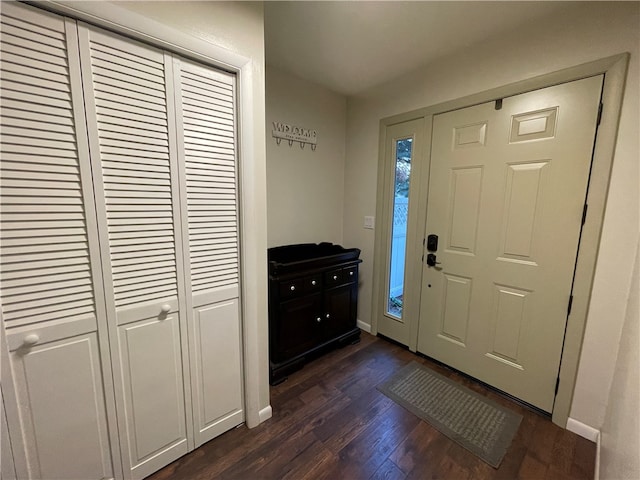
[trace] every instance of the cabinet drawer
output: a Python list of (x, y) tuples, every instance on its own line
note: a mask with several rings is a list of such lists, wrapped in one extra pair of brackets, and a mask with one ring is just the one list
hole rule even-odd
[(324, 281), (326, 286), (329, 287), (335, 285), (342, 284), (342, 279), (343, 273), (341, 269), (336, 269), (334, 270), (328, 271), (324, 273)]
[(298, 295), (302, 293), (304, 284), (303, 279), (296, 278), (291, 280), (285, 281), (279, 283), (279, 293), (281, 298), (290, 298)]
[(351, 266), (353, 267), (348, 267), (343, 269), (342, 273), (343, 277), (343, 282), (346, 283), (351, 283), (356, 281), (357, 280), (358, 268), (357, 266)]

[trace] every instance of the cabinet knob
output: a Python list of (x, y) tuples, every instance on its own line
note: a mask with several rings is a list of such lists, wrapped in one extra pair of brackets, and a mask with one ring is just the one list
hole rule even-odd
[(353, 276), (354, 274), (353, 270), (352, 272), (351, 270), (349, 273), (350, 276)]
[(290, 289), (291, 291), (295, 291), (295, 285), (291, 285)]
[(312, 280), (311, 283), (312, 286), (315, 286), (317, 282), (315, 281), (317, 280)]
[(171, 308), (172, 307), (168, 304), (165, 304), (161, 306), (161, 313), (166, 314), (170, 312)]
[(25, 336), (23, 340), (23, 344), (28, 347), (32, 346), (38, 343), (40, 339), (38, 335), (36, 334), (30, 334)]
[(328, 319), (330, 318), (330, 314), (328, 313), (324, 316)]
[(317, 317), (316, 320), (319, 324), (322, 320), (321, 317)]
[(334, 275), (333, 278), (334, 281), (338, 279), (337, 275)]

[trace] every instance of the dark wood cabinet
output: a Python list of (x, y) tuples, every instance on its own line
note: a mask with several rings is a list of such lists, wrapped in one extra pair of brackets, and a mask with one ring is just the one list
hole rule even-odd
[(299, 368), (308, 360), (335, 346), (359, 341), (360, 331), (356, 326), (357, 308), (359, 249), (345, 249), (337, 245), (323, 243), (284, 246), (269, 249), (269, 312), (270, 380), (272, 384), (279, 383), (290, 373)]

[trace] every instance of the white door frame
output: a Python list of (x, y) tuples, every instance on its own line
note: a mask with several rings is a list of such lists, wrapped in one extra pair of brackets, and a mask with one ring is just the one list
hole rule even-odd
[[(385, 220), (385, 206), (389, 201), (385, 194), (390, 180), (388, 163), (392, 160), (385, 158), (386, 132), (388, 126), (418, 118), (424, 118), (426, 143), (422, 156), (413, 160), (418, 164), (412, 182), (413, 187), (419, 187), (409, 196), (417, 212), (426, 212), (427, 202), (433, 116), (439, 114), (551, 86), (605, 73), (602, 97), (603, 108), (594, 148), (592, 168), (587, 198), (588, 214), (583, 227), (575, 273), (571, 314), (568, 318), (559, 376), (559, 386), (552, 414), (553, 422), (564, 428), (567, 422), (572, 402), (598, 253), (621, 109), (629, 57), (628, 52), (536, 77), (443, 103), (382, 119), (380, 123), (380, 135), (377, 192), (376, 213), (383, 227), (376, 229), (374, 256), (374, 275), (371, 332), (376, 335), (378, 319), (384, 314), (386, 263), (389, 245), (389, 222)], [(407, 278), (421, 279), (423, 243), (427, 215), (417, 215), (416, 235), (407, 238), (406, 272)], [(409, 350), (416, 352), (419, 313), (411, 318)], [(409, 290), (409, 294), (419, 295), (421, 290), (417, 287)]]

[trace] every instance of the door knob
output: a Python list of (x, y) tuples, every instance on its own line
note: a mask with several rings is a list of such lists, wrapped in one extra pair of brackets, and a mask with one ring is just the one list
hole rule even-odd
[(431, 253), (427, 255), (427, 260), (426, 262), (428, 266), (434, 267), (441, 264), (441, 262), (437, 262), (436, 259), (437, 258), (435, 254)]
[(30, 347), (37, 344), (40, 340), (38, 335), (36, 334), (30, 334), (25, 336), (23, 340), (23, 344), (27, 347)]

